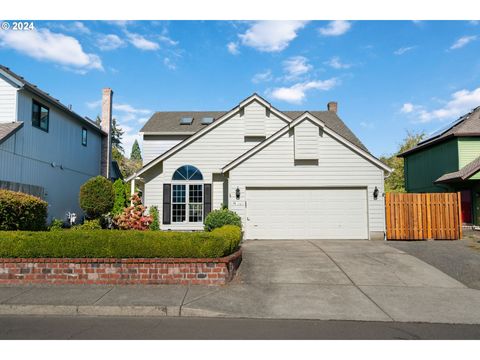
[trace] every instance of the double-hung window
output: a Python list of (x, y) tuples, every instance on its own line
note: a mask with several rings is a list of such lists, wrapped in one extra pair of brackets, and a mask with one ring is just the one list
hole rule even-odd
[(48, 132), (49, 128), (49, 108), (45, 106), (34, 100), (33, 99), (32, 106), (32, 125), (44, 131)]

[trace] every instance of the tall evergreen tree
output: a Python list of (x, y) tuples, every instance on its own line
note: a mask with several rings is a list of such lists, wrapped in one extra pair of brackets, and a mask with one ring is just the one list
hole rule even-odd
[[(111, 128), (112, 136), (112, 147), (117, 149), (118, 150), (122, 153), (124, 152), (124, 149), (122, 145), (122, 137), (124, 133), (124, 131), (121, 127), (117, 125), (117, 121), (114, 117), (112, 120), (112, 130)], [(100, 116), (97, 116), (95, 122), (98, 126), (101, 124), (101, 120)]]
[(140, 162), (142, 161), (142, 157), (141, 152), (138, 141), (136, 140), (135, 140), (132, 146), (130, 160), (134, 161), (138, 161)]

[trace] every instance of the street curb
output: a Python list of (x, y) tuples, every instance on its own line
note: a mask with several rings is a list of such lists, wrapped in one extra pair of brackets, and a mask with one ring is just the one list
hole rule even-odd
[(122, 316), (145, 317), (176, 317), (180, 316), (180, 306), (107, 306), (85, 305), (5, 305), (0, 305), (0, 315), (57, 315), (80, 316)]

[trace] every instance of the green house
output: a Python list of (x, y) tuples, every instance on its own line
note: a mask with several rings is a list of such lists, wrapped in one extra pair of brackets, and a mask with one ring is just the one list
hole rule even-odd
[(462, 204), (462, 223), (480, 225), (480, 106), (469, 113), (461, 117), (447, 127), (433, 134), (413, 148), (399, 155), (404, 158), (405, 178), (405, 187), (408, 192), (415, 193), (438, 192), (461, 192)]

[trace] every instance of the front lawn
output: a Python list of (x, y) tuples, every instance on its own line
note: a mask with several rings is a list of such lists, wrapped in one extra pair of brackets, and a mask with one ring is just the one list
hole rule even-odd
[(0, 258), (138, 258), (216, 258), (228, 255), (234, 252), (238, 247), (242, 237), (240, 227), (227, 225), (209, 232), (142, 231), (126, 230), (73, 230), (42, 232), (14, 231), (0, 231)]

